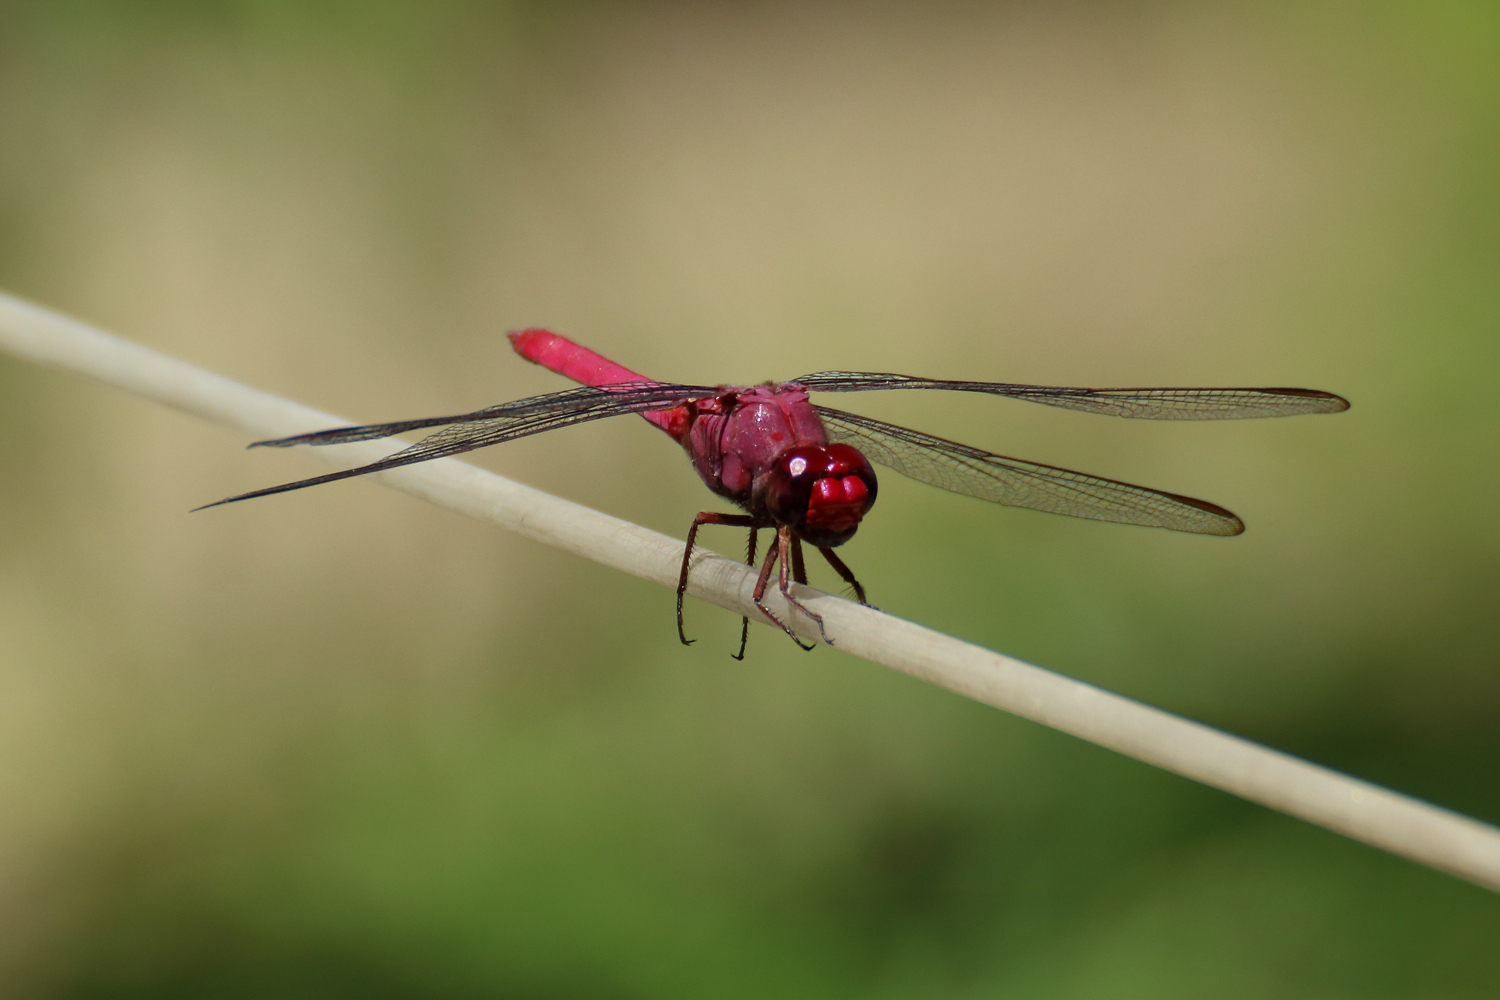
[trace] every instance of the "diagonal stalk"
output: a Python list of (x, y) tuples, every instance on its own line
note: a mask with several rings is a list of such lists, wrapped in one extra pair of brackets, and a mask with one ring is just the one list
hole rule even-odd
[[(807, 587), (799, 587), (796, 598), (820, 615), (836, 649), (880, 664), (1488, 888), (1500, 891), (1500, 829), (880, 612)], [(343, 424), (341, 419), (261, 391), (140, 346), (0, 292), (0, 347), (24, 358), (89, 377), (260, 438), (284, 437)], [(449, 458), (372, 475), (386, 485), (671, 588), (677, 583), (684, 545), (679, 541)], [(702, 549), (695, 554), (689, 594), (762, 622), (751, 600), (757, 574), (743, 564)], [(346, 467), (378, 460), (405, 445), (385, 439), (310, 450), (313, 456)], [(813, 642), (818, 634), (772, 587), (764, 601)]]

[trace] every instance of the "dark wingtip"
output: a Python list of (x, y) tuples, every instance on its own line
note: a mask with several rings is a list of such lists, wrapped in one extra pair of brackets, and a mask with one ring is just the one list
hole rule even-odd
[(1219, 519), (1218, 530), (1200, 531), (1194, 532), (1222, 537), (1233, 537), (1245, 532), (1244, 522), (1230, 510), (1207, 501), (1179, 494), (1166, 494), (1178, 502), (1213, 515)]
[(261, 447), (271, 447), (284, 448), (303, 443), (308, 439), (324, 432), (313, 432), (306, 434), (298, 435), (277, 439), (268, 439), (253, 442), (247, 445), (247, 450)]
[(1325, 391), (1291, 387), (1278, 387), (1261, 391), (1283, 395), (1299, 397), (1324, 401), (1325, 405), (1315, 412), (1328, 413), (1340, 412), (1350, 409), (1350, 404), (1347, 399), (1339, 395)]

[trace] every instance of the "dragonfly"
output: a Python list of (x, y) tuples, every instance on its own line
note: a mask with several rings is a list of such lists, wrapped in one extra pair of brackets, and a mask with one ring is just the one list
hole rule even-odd
[[(1203, 500), (993, 453), (905, 427), (811, 402), (810, 394), (892, 390), (967, 391), (1116, 417), (1161, 420), (1242, 419), (1339, 412), (1350, 408), (1347, 399), (1333, 393), (1301, 388), (1081, 388), (923, 378), (891, 373), (828, 371), (752, 386), (671, 384), (646, 378), (554, 332), (533, 328), (508, 334), (520, 356), (581, 384), (577, 387), (459, 414), (339, 428), (256, 442), (249, 447), (327, 446), (440, 428), (402, 450), (366, 465), (232, 496), (198, 509), (263, 497), (460, 454), (543, 432), (619, 415), (638, 414), (676, 440), (709, 490), (737, 506), (743, 513), (699, 512), (689, 528), (676, 592), (677, 635), (687, 645), (682, 608), (699, 528), (708, 525), (748, 528), (747, 563), (754, 568), (760, 529), (774, 530), (751, 597), (758, 612), (804, 649), (813, 648), (763, 602), (773, 576), (788, 607), (810, 620), (830, 645), (821, 617), (796, 598), (789, 585), (807, 583), (803, 544), (815, 548), (866, 607), (866, 590), (834, 550), (852, 538), (877, 498), (878, 484), (872, 463), (946, 490), (999, 504), (1083, 518), (1214, 536), (1238, 536), (1245, 525), (1232, 511)], [(744, 658), (750, 619), (744, 616), (737, 659)]]

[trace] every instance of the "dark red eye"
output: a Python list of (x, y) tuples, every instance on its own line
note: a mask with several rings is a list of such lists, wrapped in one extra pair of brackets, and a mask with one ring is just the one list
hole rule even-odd
[(763, 494), (767, 508), (779, 523), (791, 526), (805, 540), (815, 545), (829, 547), (842, 544), (855, 533), (862, 517), (873, 505), (877, 491), (877, 481), (869, 462), (852, 446), (836, 444), (827, 446), (807, 446), (791, 449), (781, 455), (769, 476)]

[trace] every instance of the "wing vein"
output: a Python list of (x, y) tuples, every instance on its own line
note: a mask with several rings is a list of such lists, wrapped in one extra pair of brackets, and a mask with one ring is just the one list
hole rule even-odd
[(936, 389), (983, 393), (1070, 409), (1136, 419), (1185, 420), (1245, 419), (1337, 412), (1350, 408), (1348, 401), (1337, 395), (1317, 390), (1281, 387), (1251, 388), (1181, 387), (1103, 388), (1066, 387), (927, 379), (891, 373), (829, 371), (803, 376), (794, 381), (813, 391), (844, 392), (907, 389)]
[(288, 447), (299, 444), (324, 445), (364, 441), (417, 428), (446, 425), (423, 439), (383, 459), (366, 465), (237, 495), (205, 506), (209, 507), (276, 494), (460, 454), (550, 430), (619, 415), (671, 408), (716, 393), (713, 387), (657, 383), (626, 383), (601, 387), (582, 387), (516, 401), (461, 415), (343, 428), (259, 442), (252, 446)]
[(855, 446), (871, 460), (912, 478), (953, 492), (997, 503), (1084, 518), (1211, 535), (1234, 535), (1243, 531), (1243, 523), (1231, 512), (1209, 502), (1079, 472), (1003, 456), (863, 416), (817, 406), (830, 440)]

